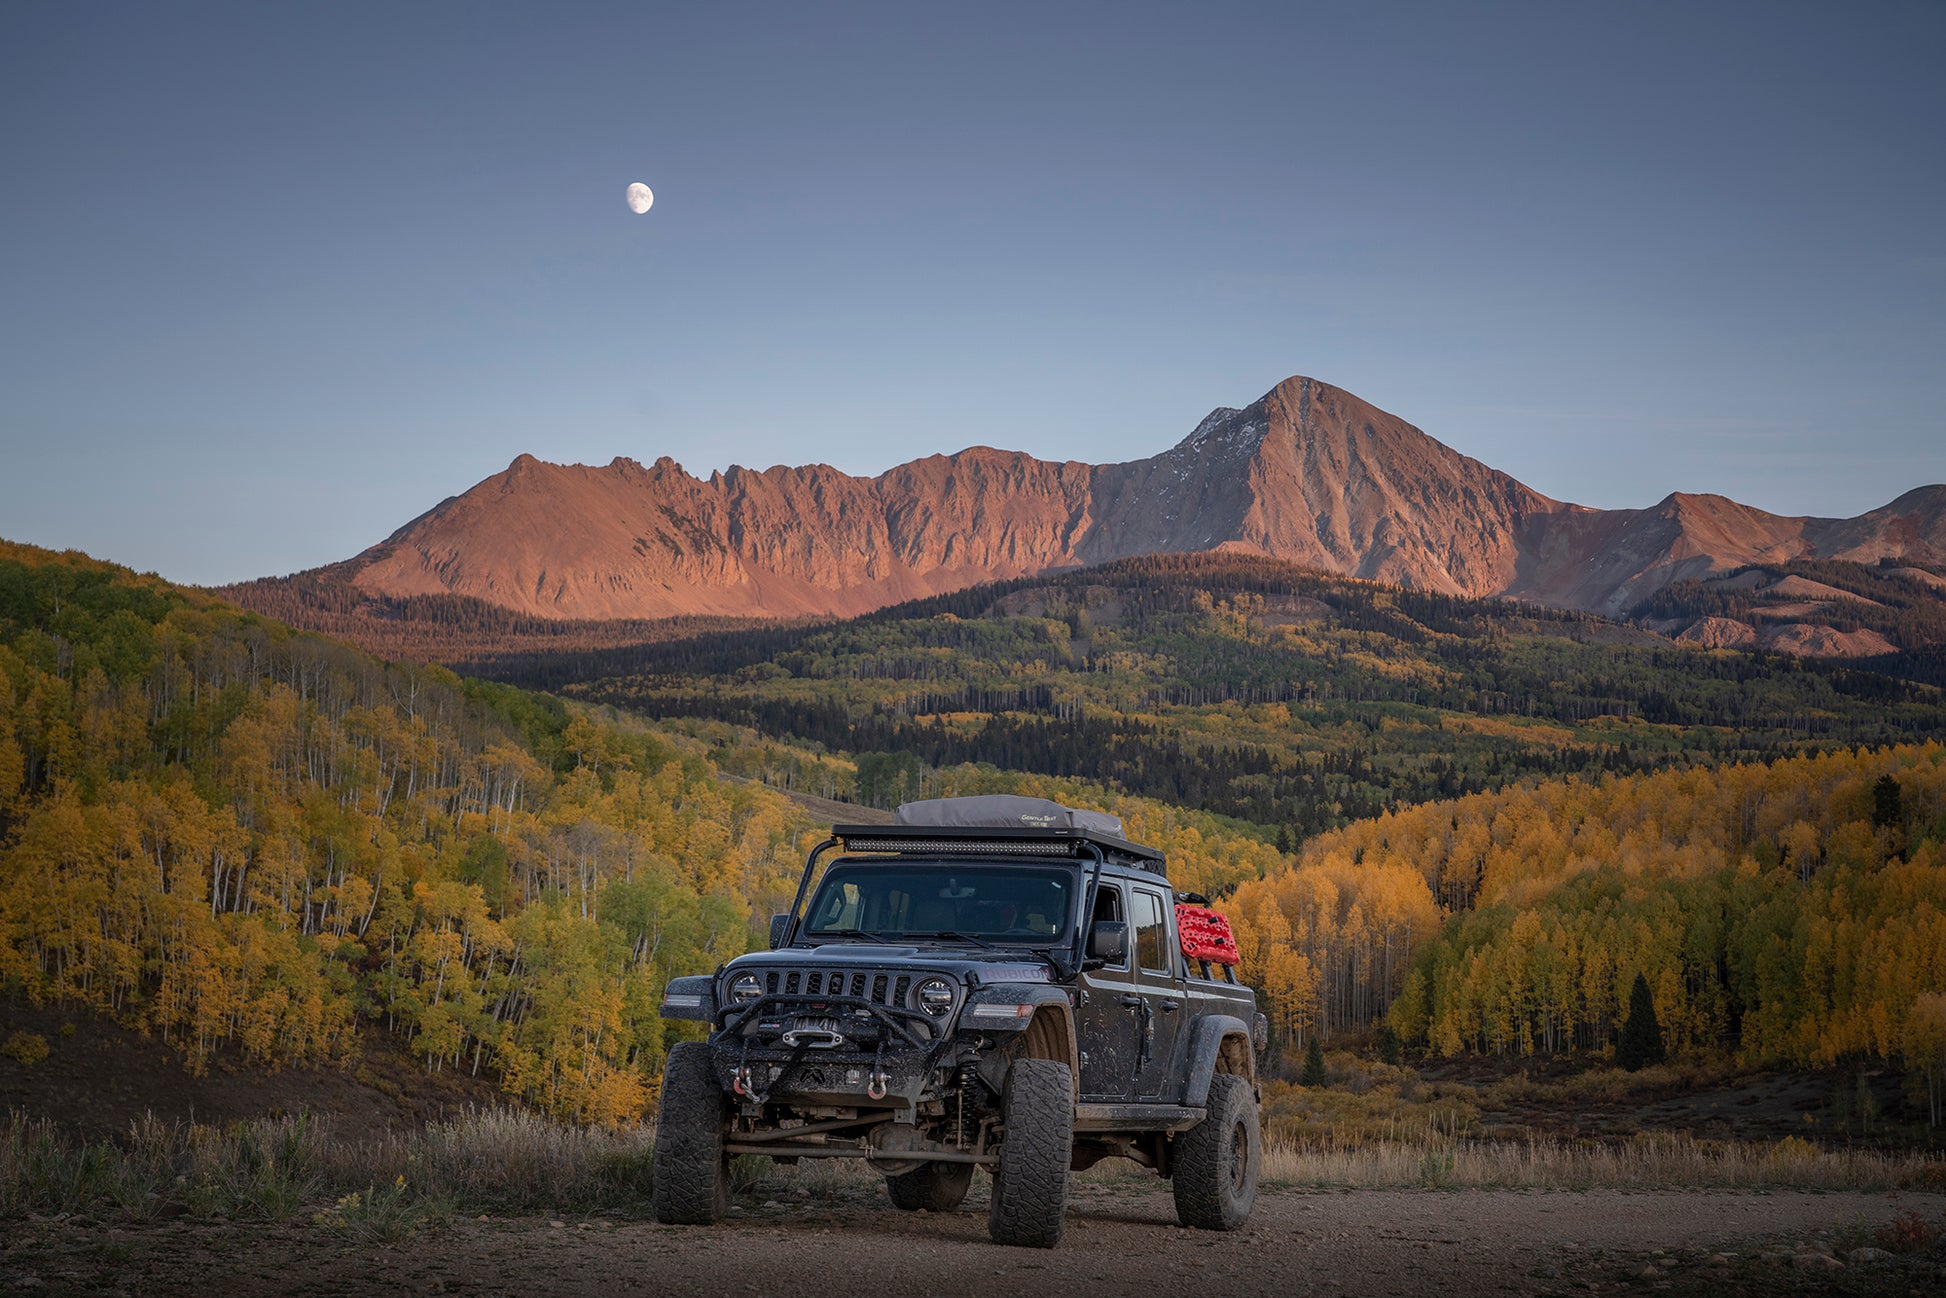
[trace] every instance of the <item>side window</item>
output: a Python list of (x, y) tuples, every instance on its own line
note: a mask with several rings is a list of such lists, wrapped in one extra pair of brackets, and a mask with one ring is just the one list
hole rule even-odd
[(1168, 948), (1168, 936), (1160, 895), (1144, 890), (1137, 890), (1133, 896), (1135, 915), (1135, 947), (1142, 969), (1160, 972), (1171, 972), (1173, 967)]
[[(1119, 922), (1125, 919), (1120, 887), (1104, 880), (1098, 888), (1092, 922)], [(1105, 966), (1112, 969), (1128, 969), (1128, 962), (1125, 957), (1120, 963)]]

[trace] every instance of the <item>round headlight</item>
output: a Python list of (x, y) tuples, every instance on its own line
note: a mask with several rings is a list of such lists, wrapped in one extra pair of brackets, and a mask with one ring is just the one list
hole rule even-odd
[(734, 978), (730, 985), (730, 1000), (737, 1004), (745, 1004), (757, 1000), (762, 994), (762, 986), (760, 980), (753, 974), (745, 973)]
[(927, 978), (918, 984), (915, 993), (918, 1006), (924, 1013), (934, 1017), (943, 1017), (951, 1011), (954, 1000), (953, 986), (943, 978)]

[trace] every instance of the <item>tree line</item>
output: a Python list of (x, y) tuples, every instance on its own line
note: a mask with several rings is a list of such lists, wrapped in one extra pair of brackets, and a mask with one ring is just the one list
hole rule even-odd
[(1935, 743), (1633, 776), (1557, 781), (1400, 810), (1306, 842), (1290, 864), (1240, 886), (1227, 905), (1279, 1025), (1292, 1036), (1383, 1022), (1435, 1054), (1605, 1052), (1615, 1045), (1635, 977), (1647, 979), (1663, 1034), (1672, 1048), (1730, 1046), (1749, 1064), (1825, 1065), (1852, 1058), (1898, 1059), (1934, 1080), (1946, 1066), (1946, 1037), (1936, 1010), (1946, 992), (1946, 748)]

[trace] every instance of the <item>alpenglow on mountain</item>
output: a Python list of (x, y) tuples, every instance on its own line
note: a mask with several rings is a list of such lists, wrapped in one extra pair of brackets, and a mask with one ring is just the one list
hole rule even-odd
[(372, 596), (461, 594), (525, 614), (558, 619), (846, 615), (970, 585), (1151, 553), (1241, 551), (1420, 590), (1480, 597), (1505, 596), (1615, 616), (1675, 581), (1746, 565), (1808, 558), (1946, 560), (1946, 486), (1924, 486), (1853, 520), (1774, 516), (1719, 496), (1673, 494), (1647, 510), (1598, 510), (1553, 500), (1347, 392), (1314, 379), (1294, 376), (1245, 409), (1217, 408), (1175, 447), (1147, 459), (1101, 466), (980, 447), (918, 459), (865, 479), (822, 465), (690, 475), (667, 456), (647, 467), (622, 457), (603, 467), (549, 464), (523, 454), (507, 470), (440, 504), (365, 553), (314, 574)]

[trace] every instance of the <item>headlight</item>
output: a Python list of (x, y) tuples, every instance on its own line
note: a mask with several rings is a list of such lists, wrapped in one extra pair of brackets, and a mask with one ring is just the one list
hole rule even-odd
[(747, 973), (738, 976), (731, 981), (729, 992), (730, 1001), (736, 1004), (746, 1004), (756, 1000), (763, 994), (762, 984), (756, 975)]
[(936, 1018), (945, 1016), (951, 1011), (954, 1001), (953, 985), (944, 979), (934, 977), (920, 982), (916, 989), (915, 995), (918, 1007), (926, 1014)]

